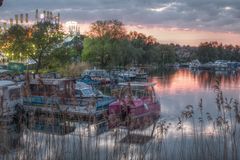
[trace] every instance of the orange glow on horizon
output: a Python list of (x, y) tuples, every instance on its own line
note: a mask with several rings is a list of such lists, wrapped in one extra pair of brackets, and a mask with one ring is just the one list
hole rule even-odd
[[(198, 46), (201, 42), (218, 41), (219, 43), (236, 45), (240, 45), (240, 34), (236, 33), (226, 32), (217, 32), (203, 31), (193, 29), (185, 28), (184, 29), (178, 28), (169, 28), (159, 27), (155, 26), (155, 27), (150, 26), (136, 25), (126, 25), (127, 31), (135, 31), (143, 33), (147, 35), (151, 35), (155, 37), (160, 43), (169, 44), (171, 43), (183, 45)], [(82, 34), (85, 34), (89, 29), (90, 24), (88, 23), (80, 23), (81, 31)]]
[(228, 32), (213, 32), (200, 30), (196, 30), (187, 28), (183, 29), (179, 28), (171, 28), (151, 27), (142, 27), (130, 26), (129, 29), (138, 31), (148, 35), (152, 35), (157, 38), (160, 43), (167, 43), (167, 44), (171, 43), (183, 45), (198, 46), (201, 42), (212, 41), (218, 41), (219, 43), (236, 45), (240, 45), (240, 34)]

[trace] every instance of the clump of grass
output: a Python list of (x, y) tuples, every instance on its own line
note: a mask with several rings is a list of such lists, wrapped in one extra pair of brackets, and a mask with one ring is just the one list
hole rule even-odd
[(85, 70), (90, 68), (90, 64), (89, 64), (85, 62), (80, 62), (76, 63), (73, 63), (66, 66), (60, 70), (60, 72), (63, 76), (68, 77), (79, 77), (83, 72)]

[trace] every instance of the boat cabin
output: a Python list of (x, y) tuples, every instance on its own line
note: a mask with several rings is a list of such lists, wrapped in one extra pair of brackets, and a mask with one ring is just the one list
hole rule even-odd
[(82, 73), (82, 77), (86, 77), (87, 76), (91, 77), (91, 80), (97, 81), (101, 84), (103, 84), (110, 83), (111, 81), (109, 74), (105, 71), (107, 70), (97, 69), (94, 69), (90, 70), (85, 70), (83, 74)]
[(84, 98), (95, 97), (96, 95), (96, 94), (93, 89), (92, 86), (85, 84), (87, 83), (77, 81), (76, 84), (76, 89), (75, 87), (76, 92), (76, 96), (79, 97)]
[(16, 113), (16, 108), (18, 105), (22, 106), (23, 104), (21, 90), (22, 90), (22, 86), (21, 84), (17, 84), (11, 81), (3, 80), (1, 80), (0, 83), (0, 117), (12, 116), (13, 115)]
[[(34, 79), (30, 80), (29, 85), (29, 91), (30, 91), (29, 95), (26, 95), (27, 98), (25, 98), (26, 102), (33, 104), (52, 104), (57, 103), (57, 104), (61, 103), (61, 104), (66, 102), (67, 99), (70, 99), (75, 97), (75, 84), (73, 80), (72, 79), (68, 79), (62, 78), (64, 79)], [(30, 101), (29, 99), (30, 97)]]
[(118, 96), (118, 100), (109, 105), (109, 111), (108, 109), (109, 117), (109, 128), (113, 128), (121, 126), (124, 126), (128, 128), (128, 129), (132, 129), (143, 128), (150, 125), (151, 124), (156, 120), (157, 120), (160, 115), (160, 105), (159, 101), (156, 96), (154, 89), (154, 87), (155, 83), (141, 82), (133, 82), (129, 83), (119, 83), (120, 89)]

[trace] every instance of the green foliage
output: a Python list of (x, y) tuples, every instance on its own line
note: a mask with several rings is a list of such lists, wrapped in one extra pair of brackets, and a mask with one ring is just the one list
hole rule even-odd
[[(33, 59), (36, 63), (36, 73), (40, 69), (44, 67), (48, 67), (53, 65), (51, 59), (55, 56), (54, 60), (58, 59), (59, 60), (60, 56), (55, 52), (59, 53), (61, 51), (65, 54), (64, 49), (58, 49), (63, 39), (64, 34), (60, 30), (58, 25), (53, 24), (49, 22), (40, 22), (28, 28), (23, 27), (19, 25), (14, 25), (7, 30), (1, 37), (0, 46), (0, 50), (11, 60), (20, 61), (24, 61), (28, 59)], [(66, 58), (61, 52), (62, 58)], [(58, 61), (55, 63), (60, 63)]]
[(88, 61), (94, 64), (94, 65), (105, 66), (109, 63), (112, 45), (112, 43), (110, 43), (110, 39), (106, 37), (100, 39), (98, 38), (85, 38), (84, 43), (82, 57), (83, 60)]
[(30, 37), (29, 36), (29, 30), (19, 25), (15, 25), (11, 27), (10, 28), (10, 29), (1, 36), (0, 46), (0, 50), (5, 53), (7, 57), (11, 60), (16, 60), (20, 61), (25, 60), (27, 59), (28, 55), (34, 52), (34, 47)]
[(61, 47), (54, 49), (48, 57), (48, 58), (44, 60), (43, 64), (49, 69), (58, 69), (56, 68), (61, 67), (66, 65), (72, 62), (73, 62), (74, 57), (76, 57), (77, 53), (77, 51), (72, 48)]
[(118, 21), (115, 20), (111, 21), (98, 21), (92, 24), (90, 28), (92, 28), (88, 34), (90, 38), (85, 38), (84, 43), (82, 56), (82, 60), (87, 61), (93, 64), (93, 65), (97, 65), (101, 67), (118, 66), (125, 66), (131, 64), (142, 64), (159, 63), (164, 64), (173, 62), (175, 59), (175, 51), (166, 45), (161, 45), (157, 43), (155, 38), (136, 32), (131, 32), (127, 35), (125, 30), (126, 30), (123, 26), (123, 24)]
[(152, 61), (157, 63), (158, 64), (164, 65), (170, 63), (174, 63), (176, 59), (175, 55), (175, 51), (174, 50), (171, 46), (167, 45), (158, 45), (154, 48), (153, 55), (153, 59)]
[(65, 34), (59, 30), (59, 26), (51, 23), (49, 22), (40, 22), (33, 26), (33, 28), (31, 40), (33, 42), (36, 49), (35, 53), (29, 56), (37, 62), (36, 71), (37, 72), (43, 66), (48, 65), (43, 63), (46, 61), (51, 57), (51, 53), (54, 52), (54, 51), (63, 40), (63, 35)]
[(204, 42), (206, 43), (201, 43), (199, 47), (198, 46), (198, 51), (196, 55), (196, 56), (201, 62), (206, 63), (204, 62), (214, 61), (218, 59), (234, 61), (240, 61), (240, 48), (239, 46), (227, 45), (222, 45), (221, 43), (215, 42)]
[(90, 29), (90, 31), (88, 33), (89, 37), (94, 38), (100, 38), (107, 37), (111, 39), (121, 39), (125, 37), (126, 35), (126, 29), (124, 27), (123, 23), (117, 20), (106, 20), (102, 21), (97, 21), (91, 24)]

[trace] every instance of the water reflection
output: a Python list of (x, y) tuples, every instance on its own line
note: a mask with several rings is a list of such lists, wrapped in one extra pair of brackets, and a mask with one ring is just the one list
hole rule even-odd
[(239, 88), (240, 74), (239, 72), (223, 72), (225, 71), (220, 72), (200, 71), (199, 70), (195, 71), (193, 71), (186, 69), (180, 69), (173, 73), (174, 74), (169, 74), (163, 75), (159, 77), (155, 75), (152, 79), (152, 81), (157, 83), (156, 90), (159, 92), (163, 91), (167, 89), (170, 93), (174, 95), (179, 90), (193, 91), (197, 91), (201, 89), (212, 89), (213, 85), (215, 85), (216, 81), (217, 80), (221, 82), (221, 86), (223, 89), (228, 88)]
[(229, 98), (239, 99), (239, 95), (240, 73), (238, 72), (233, 73), (225, 72), (221, 72), (199, 71), (193, 71), (186, 69), (180, 69), (169, 75), (162, 75), (161, 77), (155, 76), (150, 80), (158, 84), (154, 87), (158, 96), (159, 95), (162, 107), (162, 117), (174, 118), (180, 114), (182, 110), (184, 110), (185, 106), (190, 104), (196, 107), (199, 103), (200, 99), (203, 99), (203, 105), (206, 112), (216, 112), (216, 94), (214, 91), (213, 87), (216, 83), (216, 80), (219, 80), (224, 94), (224, 97)]
[(27, 128), (31, 130), (31, 131), (48, 134), (61, 135), (65, 135), (74, 132), (74, 131), (76, 127), (70, 124), (70, 123), (59, 118), (55, 118), (55, 117), (51, 115), (49, 116), (44, 115), (40, 115), (36, 117), (35, 117), (27, 121), (32, 121), (28, 123)]
[(6, 119), (1, 119), (0, 123), (0, 158), (2, 154), (3, 155), (4, 155), (20, 149), (21, 148), (23, 144), (22, 143), (22, 137), (23, 133), (19, 126), (11, 121), (12, 120)]
[[(43, 115), (45, 116), (33, 117), (28, 122), (27, 127), (19, 127), (15, 124), (10, 124), (5, 128), (0, 128), (0, 143), (1, 152), (11, 152), (15, 150), (22, 149), (16, 156), (17, 157), (22, 156), (18, 159), (112, 159), (108, 156), (115, 157), (118, 155), (124, 155), (132, 150), (135, 156), (142, 152), (134, 149), (138, 147), (135, 145), (128, 145), (124, 143), (119, 143), (124, 136), (128, 134), (126, 131), (122, 130), (107, 131), (102, 134), (95, 136), (91, 136), (91, 132), (95, 134), (97, 129), (88, 124), (83, 124), (78, 121), (69, 123), (66, 121), (59, 121), (59, 119), (55, 119), (50, 115)], [(203, 116), (206, 120), (206, 112), (212, 113), (213, 118), (215, 113), (217, 115), (216, 94), (212, 87), (217, 79), (221, 82), (221, 86), (225, 97), (239, 99), (239, 90), (240, 76), (238, 72), (234, 73), (223, 72), (191, 71), (184, 69), (180, 70), (176, 70), (169, 73), (162, 73), (155, 76), (150, 80), (157, 83), (155, 88), (158, 95), (159, 95), (162, 109), (161, 116), (161, 120), (164, 119), (172, 124), (171, 128), (168, 128), (169, 132), (167, 139), (167, 143), (165, 147), (166, 153), (159, 153), (159, 150), (154, 150), (160, 147), (159, 146), (161, 139), (160, 132), (155, 131), (154, 143), (152, 144), (158, 147), (149, 150), (148, 154), (157, 157), (148, 159), (161, 159), (162, 154), (170, 156), (165, 159), (177, 159), (180, 149), (188, 147), (190, 150), (193, 145), (187, 145), (194, 143), (191, 138), (194, 130), (192, 123), (192, 121), (184, 122), (184, 133), (190, 135), (189, 142), (182, 146), (181, 131), (177, 131), (176, 126), (178, 122), (178, 118), (187, 105), (193, 105), (196, 118), (195, 124), (199, 125), (199, 109), (198, 105), (202, 97), (203, 102), (204, 116)], [(216, 133), (212, 124), (206, 122), (202, 130), (205, 135), (213, 135)], [(151, 131), (151, 127), (150, 129), (140, 133), (143, 134), (150, 135)], [(145, 146), (140, 146), (148, 148), (148, 144)], [(24, 132), (19, 129), (24, 128)], [(194, 155), (192, 151), (189, 155)], [(187, 159), (195, 159), (191, 157)]]

